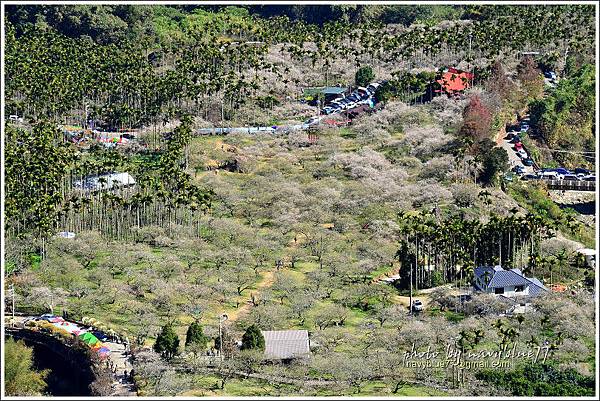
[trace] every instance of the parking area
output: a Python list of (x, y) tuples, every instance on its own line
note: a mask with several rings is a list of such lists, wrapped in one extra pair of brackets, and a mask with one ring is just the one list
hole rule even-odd
[(523, 145), (520, 138), (530, 130), (529, 123), (529, 117), (525, 116), (517, 125), (513, 126), (508, 129), (505, 137), (500, 141), (499, 145), (506, 150), (509, 158), (510, 172), (518, 175), (531, 174), (535, 173), (535, 163), (531, 158), (528, 151)]
[(573, 185), (578, 182), (589, 181), (595, 181), (595, 172), (582, 168), (577, 168), (570, 170), (562, 167), (541, 169), (531, 157), (521, 140), (526, 135), (531, 136), (530, 117), (526, 115), (515, 124), (508, 128), (505, 137), (498, 141), (498, 145), (506, 150), (509, 158), (510, 171), (505, 174), (505, 179), (510, 181), (516, 176), (526, 180), (537, 180), (542, 179), (546, 180), (553, 185), (557, 183), (563, 183), (560, 186), (567, 190), (582, 185)]
[(321, 114), (328, 115), (343, 112), (351, 113), (353, 109), (356, 109), (365, 106), (373, 107), (375, 103), (375, 99), (374, 97), (376, 90), (384, 83), (380, 82), (374, 82), (365, 87), (359, 87), (353, 91), (350, 95), (336, 99), (330, 102), (321, 110)]

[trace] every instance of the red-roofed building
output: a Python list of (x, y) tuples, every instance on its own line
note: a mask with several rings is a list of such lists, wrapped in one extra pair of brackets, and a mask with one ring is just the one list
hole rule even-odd
[(444, 92), (450, 95), (456, 94), (463, 91), (469, 87), (474, 77), (473, 73), (463, 71), (453, 68), (448, 68), (442, 75), (442, 77), (435, 81), (442, 87), (435, 92)]

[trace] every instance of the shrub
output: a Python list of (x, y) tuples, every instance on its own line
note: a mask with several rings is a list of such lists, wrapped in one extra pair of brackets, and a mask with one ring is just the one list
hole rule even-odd
[(360, 68), (359, 68), (355, 76), (355, 82), (357, 86), (361, 86), (364, 87), (366, 86), (375, 79), (375, 75), (372, 69), (372, 67), (368, 66), (364, 66)]
[(254, 324), (247, 328), (242, 338), (242, 350), (257, 349), (264, 350), (265, 346), (265, 340), (263, 335), (259, 328)]

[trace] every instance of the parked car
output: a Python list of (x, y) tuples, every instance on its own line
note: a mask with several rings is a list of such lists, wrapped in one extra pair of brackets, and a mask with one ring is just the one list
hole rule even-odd
[(514, 144), (514, 146), (515, 150), (519, 151), (519, 150), (523, 149), (522, 143), (520, 142), (518, 142)]
[(529, 157), (522, 160), (522, 161), (525, 166), (532, 166), (534, 165), (534, 161), (530, 158)]
[(517, 152), (517, 156), (521, 158), (521, 159), (525, 159), (529, 158), (527, 152), (523, 149), (519, 149)]
[(24, 121), (24, 119), (23, 118), (18, 116), (19, 115), (10, 115), (9, 118), (10, 121), (14, 121), (16, 122), (23, 123)]
[(523, 180), (537, 180), (541, 178), (539, 175), (535, 174), (525, 174), (520, 178)]
[(596, 181), (596, 179), (595, 175), (590, 175), (585, 177), (582, 179), (585, 181)]
[(510, 139), (510, 143), (511, 143), (515, 144), (520, 142), (521, 140), (519, 135), (515, 134), (513, 134), (511, 141)]
[(590, 175), (591, 173), (591, 171), (583, 168), (576, 168), (573, 170), (574, 174), (578, 175), (581, 174), (586, 175)]
[(508, 172), (504, 174), (504, 177), (503, 175), (505, 181), (512, 182), (513, 180), (513, 174), (512, 172)]
[(422, 311), (423, 309), (423, 305), (421, 301), (417, 299), (415, 299), (412, 304), (412, 310), (418, 312)]
[(530, 129), (529, 125), (525, 124), (523, 126), (522, 124), (520, 128), (521, 132), (526, 132)]
[(377, 89), (380, 85), (377, 83), (373, 83), (369, 85), (368, 84), (367, 88), (371, 93), (372, 95), (375, 94), (375, 93)]
[(574, 181), (579, 181), (582, 179), (576, 175), (572, 174), (567, 174), (563, 176), (563, 180)]
[(511, 132), (509, 132), (504, 138), (504, 139), (509, 141), (512, 140), (515, 134), (514, 134)]
[(554, 171), (562, 175), (573, 174), (573, 172), (567, 169), (563, 168), (556, 168), (554, 169), (549, 169), (549, 171)]
[(519, 175), (523, 174), (525, 172), (525, 168), (523, 166), (517, 165), (510, 170), (512, 171)]
[(563, 175), (555, 171), (542, 171), (540, 174), (541, 178), (546, 179), (562, 179)]

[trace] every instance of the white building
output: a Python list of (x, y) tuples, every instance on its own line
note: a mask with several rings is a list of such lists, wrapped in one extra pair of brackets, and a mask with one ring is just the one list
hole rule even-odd
[(99, 190), (110, 190), (122, 187), (130, 187), (135, 185), (135, 180), (129, 173), (125, 172), (123, 173), (111, 173), (94, 176), (89, 176), (74, 183), (74, 187), (79, 189), (92, 191)]
[(587, 264), (590, 268), (595, 269), (596, 251), (595, 249), (586, 248), (582, 248), (582, 249), (577, 250), (577, 252), (585, 256), (585, 259)]
[(474, 286), (476, 290), (487, 293), (511, 298), (516, 297), (522, 297), (535, 296), (543, 292), (549, 291), (537, 278), (528, 278), (518, 269), (505, 270), (500, 266), (483, 266), (475, 268), (474, 277)]

